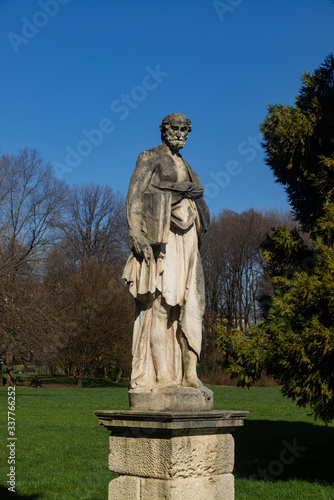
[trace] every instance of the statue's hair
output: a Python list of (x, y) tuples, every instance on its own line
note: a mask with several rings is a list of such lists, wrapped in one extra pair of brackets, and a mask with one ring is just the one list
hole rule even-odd
[(171, 123), (176, 120), (180, 120), (186, 124), (188, 128), (188, 132), (191, 132), (192, 128), (190, 119), (186, 116), (180, 113), (172, 113), (163, 118), (160, 128), (162, 135), (162, 140), (163, 138), (166, 124), (171, 124)]

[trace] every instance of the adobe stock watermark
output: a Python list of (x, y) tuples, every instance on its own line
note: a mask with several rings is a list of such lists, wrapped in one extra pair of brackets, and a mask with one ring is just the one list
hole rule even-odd
[(237, 6), (238, 6), (244, 1), (242, 0), (227, 0), (223, 1), (219, 0), (214, 0), (212, 4), (220, 20), (223, 21), (225, 20), (225, 14), (233, 12)]
[[(63, 163), (55, 161), (51, 162), (56, 175), (59, 179), (66, 173), (71, 172), (82, 163), (83, 159), (89, 156), (95, 148), (101, 145), (105, 136), (113, 133), (116, 129), (115, 121), (109, 117), (105, 117), (100, 119), (96, 127), (90, 130), (82, 129), (81, 133), (84, 138), (79, 141), (74, 147), (68, 145), (65, 147), (66, 155)], [(135, 85), (128, 94), (121, 94), (119, 98), (115, 99), (111, 102), (110, 108), (112, 112), (119, 120), (123, 121), (128, 117), (132, 110), (136, 109), (147, 97), (149, 93), (157, 88), (170, 73), (161, 70), (158, 63), (155, 68), (148, 66), (145, 67), (146, 73), (143, 78), (140, 85)]]
[(296, 459), (302, 456), (301, 453), (305, 451), (307, 447), (299, 446), (298, 447), (296, 439), (293, 439), (292, 445), (285, 440), (282, 442), (283, 448), (281, 451), (277, 460), (273, 460), (268, 464), (267, 468), (258, 468), (257, 472), (249, 477), (252, 479), (262, 479), (266, 481), (273, 482), (280, 476), (281, 476), (286, 466), (290, 465), (295, 462)]
[(8, 387), (8, 435), (7, 439), (8, 457), (8, 467), (7, 480), (8, 490), (15, 494), (16, 482), (16, 443), (17, 439), (16, 434), (16, 398), (15, 387)]
[[(231, 180), (231, 177), (239, 175), (242, 171), (242, 168), (237, 160), (231, 160), (227, 162), (225, 169), (221, 170), (218, 172), (210, 171), (209, 176), (211, 177), (212, 181), (205, 184), (204, 189), (206, 198), (212, 199), (218, 196), (221, 190), (226, 188), (229, 184)], [(259, 132), (257, 136), (248, 136), (247, 140), (241, 142), (238, 146), (237, 150), (240, 156), (247, 155), (246, 160), (248, 162), (252, 162), (257, 156), (258, 152), (262, 150), (261, 143), (262, 136)]]
[(68, 4), (70, 0), (39, 0), (37, 3), (41, 10), (35, 12), (31, 19), (29, 19), (25, 16), (21, 18), (22, 24), (21, 33), (8, 32), (7, 37), (16, 55), (19, 51), (19, 47), (23, 44), (25, 45), (38, 34), (39, 30), (47, 25), (50, 19), (55, 17), (58, 13), (61, 6)]

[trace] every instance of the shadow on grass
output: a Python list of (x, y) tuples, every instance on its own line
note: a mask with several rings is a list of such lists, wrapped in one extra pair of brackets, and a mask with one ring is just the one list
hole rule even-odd
[(329, 484), (334, 484), (333, 470), (334, 466), (334, 428), (301, 422), (245, 420), (245, 427), (237, 429), (233, 434), (235, 439), (235, 465), (234, 472), (236, 476), (242, 478), (263, 479), (268, 481), (287, 480), (294, 478), (305, 480), (311, 482), (323, 482)]
[(37, 500), (41, 498), (39, 495), (21, 495), (16, 492), (8, 491), (8, 489), (4, 487), (0, 486), (0, 496), (1, 500)]

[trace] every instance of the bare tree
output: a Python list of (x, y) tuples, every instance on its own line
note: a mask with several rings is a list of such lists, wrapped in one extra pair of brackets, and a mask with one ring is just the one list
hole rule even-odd
[(85, 372), (109, 367), (112, 362), (117, 363), (123, 370), (131, 361), (132, 315), (133, 304), (120, 278), (130, 243), (127, 230), (124, 199), (118, 193), (114, 194), (110, 187), (91, 183), (72, 187), (66, 219), (62, 227), (63, 236), (61, 248), (67, 268), (61, 272), (64, 279), (60, 279), (63, 289), (63, 296), (67, 297), (68, 307), (64, 303), (65, 311), (63, 326), (67, 333), (67, 341), (60, 354), (60, 360), (63, 366), (76, 367), (78, 374), (78, 385), (81, 386)]
[(107, 266), (89, 261), (85, 273), (76, 273), (71, 276), (67, 286), (67, 297), (69, 306), (63, 319), (63, 324), (67, 332), (67, 340), (60, 352), (59, 359), (61, 365), (68, 368), (75, 367), (78, 378), (78, 387), (82, 385), (84, 375), (88, 372), (93, 373), (106, 370), (114, 363), (122, 370), (131, 364), (131, 345), (134, 305), (123, 283), (111, 276), (111, 269)]
[(216, 346), (213, 326), (219, 321), (226, 321), (232, 326), (241, 330), (245, 328), (251, 323), (255, 323), (261, 318), (261, 310), (258, 300), (267, 285), (264, 269), (264, 264), (260, 248), (266, 234), (270, 232), (272, 227), (284, 224), (295, 224), (290, 213), (278, 212), (274, 210), (259, 212), (250, 209), (239, 214), (232, 211), (226, 210), (213, 217), (201, 249), (206, 282), (206, 310), (204, 320), (203, 357), (204, 363), (214, 366), (221, 361), (221, 355)]
[(57, 227), (66, 202), (67, 194), (66, 184), (54, 177), (50, 166), (44, 164), (37, 151), (24, 149), (17, 155), (5, 155), (0, 158), (0, 311), (0, 342), (1, 350), (4, 354), (7, 367), (7, 385), (13, 384), (13, 364), (15, 360), (29, 357), (36, 346), (40, 345), (51, 329), (47, 325), (51, 318), (42, 298), (46, 295), (41, 292), (41, 277), (39, 271), (39, 266), (49, 246), (53, 244), (57, 236)]
[(96, 262), (107, 264), (116, 267), (123, 265), (125, 256), (128, 251), (130, 240), (128, 235), (125, 214), (125, 205), (123, 197), (118, 193), (114, 193), (111, 187), (92, 183), (79, 186), (74, 186), (71, 190), (68, 207), (68, 213), (62, 228), (64, 234), (63, 241), (65, 246), (70, 252), (70, 258), (76, 262), (85, 261), (92, 259)]

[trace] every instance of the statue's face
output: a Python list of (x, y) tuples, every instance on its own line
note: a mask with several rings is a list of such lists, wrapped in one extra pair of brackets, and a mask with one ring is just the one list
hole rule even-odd
[(165, 129), (164, 142), (169, 146), (171, 150), (175, 150), (177, 151), (182, 148), (183, 148), (187, 139), (189, 130), (188, 126), (185, 122), (177, 120), (173, 120), (170, 124), (165, 124)]

